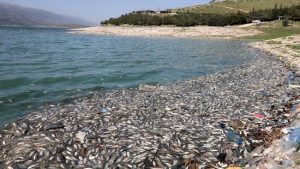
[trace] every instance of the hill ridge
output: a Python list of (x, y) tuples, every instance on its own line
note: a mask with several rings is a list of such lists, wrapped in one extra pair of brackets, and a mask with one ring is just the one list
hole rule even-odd
[(89, 26), (93, 24), (89, 22), (79, 18), (68, 16), (63, 15), (51, 12), (43, 9), (39, 9), (28, 7), (13, 4), (4, 2), (0, 2), (0, 25), (4, 26), (29, 26), (36, 27), (40, 26), (45, 27), (76, 27)]

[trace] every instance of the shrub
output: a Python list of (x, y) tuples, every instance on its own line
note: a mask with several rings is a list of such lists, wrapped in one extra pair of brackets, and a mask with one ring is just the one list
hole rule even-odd
[(288, 26), (289, 24), (288, 20), (286, 19), (285, 18), (282, 22), (283, 27), (284, 26)]

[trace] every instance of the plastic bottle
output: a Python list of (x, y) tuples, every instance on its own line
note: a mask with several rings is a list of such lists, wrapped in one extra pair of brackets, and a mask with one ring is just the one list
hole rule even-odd
[(226, 136), (229, 141), (234, 142), (239, 145), (242, 145), (243, 143), (243, 139), (238, 135), (231, 130), (229, 130), (226, 132)]
[(242, 137), (241, 137), (235, 133), (235, 132), (230, 129), (228, 129), (230, 130), (226, 129), (226, 125), (224, 123), (220, 123), (220, 128), (222, 128), (225, 133), (228, 140), (232, 142), (234, 142), (239, 145), (239, 146), (243, 144), (243, 140)]
[(293, 73), (294, 72), (289, 71), (287, 77), (288, 84), (291, 84), (295, 77)]
[(289, 141), (295, 142), (299, 144), (300, 144), (300, 128), (293, 128), (292, 130), (291, 128), (291, 132), (288, 137)]

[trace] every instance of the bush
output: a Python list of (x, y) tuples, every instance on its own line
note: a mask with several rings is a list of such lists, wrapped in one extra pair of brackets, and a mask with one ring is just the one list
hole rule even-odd
[(283, 27), (284, 26), (288, 26), (289, 24), (288, 20), (286, 19), (285, 18), (282, 22)]

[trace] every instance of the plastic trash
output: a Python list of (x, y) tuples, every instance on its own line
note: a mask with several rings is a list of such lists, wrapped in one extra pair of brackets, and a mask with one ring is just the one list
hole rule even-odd
[(291, 131), (288, 136), (288, 140), (293, 142), (297, 142), (296, 143), (300, 144), (300, 128), (295, 128), (291, 129)]
[(276, 164), (276, 162), (272, 161), (270, 162), (269, 162), (266, 164), (265, 165), (266, 168), (269, 169), (286, 169), (286, 167)]
[(227, 126), (223, 123), (220, 123), (220, 128), (225, 129), (226, 127)]
[(293, 164), (293, 162), (291, 160), (287, 159), (286, 159), (281, 162), (283, 166), (288, 167), (292, 166)]
[(297, 149), (298, 147), (298, 143), (291, 141), (287, 141), (284, 140), (280, 141), (276, 147), (277, 148), (273, 151), (279, 154), (284, 154), (286, 155), (294, 153)]
[(263, 119), (265, 118), (265, 115), (260, 113), (256, 113), (254, 114), (256, 118)]
[(292, 122), (290, 126), (292, 126), (286, 129), (290, 132), (294, 131), (293, 130), (293, 129), (300, 128), (300, 120), (296, 120)]
[(105, 113), (109, 111), (105, 108), (102, 108), (100, 112), (103, 113)]
[(219, 155), (218, 153), (217, 159), (221, 162), (225, 162), (225, 159), (227, 154), (225, 153), (220, 153)]
[(298, 104), (296, 104), (292, 106), (291, 111), (293, 113), (299, 113), (300, 111), (300, 105)]
[(287, 81), (289, 85), (290, 83), (291, 85), (292, 81), (294, 81), (295, 77), (294, 73), (291, 71), (289, 71), (287, 75)]
[(289, 121), (286, 119), (279, 119), (276, 123), (276, 125), (287, 125)]
[(272, 116), (271, 115), (270, 113), (265, 111), (266, 112), (263, 112), (264, 115), (268, 117), (268, 116)]
[(242, 145), (243, 143), (243, 139), (238, 135), (231, 130), (228, 130), (226, 134), (226, 136), (229, 141), (234, 142), (239, 145)]

